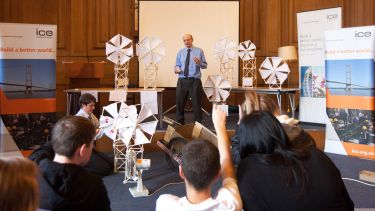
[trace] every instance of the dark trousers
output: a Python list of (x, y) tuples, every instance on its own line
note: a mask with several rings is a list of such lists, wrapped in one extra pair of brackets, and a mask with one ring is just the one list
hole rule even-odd
[(185, 123), (184, 110), (187, 99), (190, 97), (192, 101), (194, 116), (194, 121), (196, 121), (201, 122), (202, 118), (202, 113), (201, 109), (202, 103), (202, 91), (203, 93), (202, 83), (200, 79), (190, 78), (179, 78), (177, 83), (176, 94), (176, 118), (179, 123), (183, 124)]

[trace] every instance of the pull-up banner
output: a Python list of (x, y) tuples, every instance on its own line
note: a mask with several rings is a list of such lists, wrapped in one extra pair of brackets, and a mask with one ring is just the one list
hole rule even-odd
[(374, 95), (375, 83), (375, 66), (374, 62), (375, 56), (375, 26), (360, 27), (348, 28), (332, 31), (325, 32), (326, 60), (327, 100), (327, 110), (328, 120), (326, 126), (326, 138), (325, 151), (335, 153), (366, 158), (375, 159), (375, 136), (374, 132), (375, 116), (375, 99)]
[(329, 30), (333, 30), (341, 28), (341, 8), (333, 8), (320, 10), (297, 13), (298, 41), (300, 88), (301, 89), (299, 109), (299, 120), (303, 122), (307, 122), (325, 124), (327, 119), (326, 110), (326, 90), (325, 69), (324, 46), (324, 31)]
[(56, 100), (55, 96), (56, 86), (55, 78), (56, 72), (56, 31), (57, 27), (53, 25), (20, 24), (6, 23), (0, 23), (0, 113), (5, 125), (21, 149), (28, 149), (41, 144), (48, 140), (52, 125), (55, 120), (56, 104)]

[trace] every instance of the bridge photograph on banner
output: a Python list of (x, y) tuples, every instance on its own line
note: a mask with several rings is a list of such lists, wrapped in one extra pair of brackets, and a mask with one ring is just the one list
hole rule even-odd
[(326, 140), (325, 151), (334, 153), (373, 159), (375, 159), (375, 135), (374, 131), (375, 117), (375, 100), (374, 96), (375, 82), (375, 66), (374, 62), (375, 56), (375, 26), (348, 28), (325, 32), (326, 64), (327, 92), (327, 114), (329, 119), (326, 125)]
[(50, 25), (20, 24), (4, 23), (0, 23), (0, 37), (1, 39), (0, 48), (0, 108), (1, 120), (15, 141), (18, 147), (22, 150), (31, 149), (39, 146), (49, 140), (52, 126), (56, 120), (56, 55), (56, 25)]

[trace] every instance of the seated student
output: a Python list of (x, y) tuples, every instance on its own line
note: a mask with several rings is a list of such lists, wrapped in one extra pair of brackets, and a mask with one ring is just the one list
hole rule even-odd
[[(156, 203), (156, 211), (200, 210), (242, 210), (242, 205), (235, 177), (230, 151), (230, 144), (226, 132), (226, 113), (218, 109), (214, 105), (212, 117), (217, 134), (218, 140), (218, 147), (208, 141), (202, 140), (189, 141), (182, 150), (182, 157), (179, 169), (180, 176), (185, 180), (186, 192), (186, 197), (180, 198), (176, 196), (168, 194), (164, 194), (159, 197)], [(211, 188), (213, 184), (220, 176), (223, 178), (222, 186), (219, 190), (217, 196), (213, 198), (211, 196)]]
[(66, 116), (59, 120), (54, 127), (52, 131), (52, 144), (55, 155), (53, 161), (48, 159), (41, 160), (39, 166), (41, 171), (40, 184), (40, 191), (41, 195), (40, 202), (40, 208), (50, 210), (96, 210), (101, 211), (110, 210), (110, 202), (107, 195), (107, 191), (103, 183), (102, 179), (87, 172), (83, 167), (89, 160), (92, 152), (93, 144), (93, 140), (96, 133), (93, 124), (85, 118), (77, 116)]
[(97, 129), (99, 128), (99, 122), (97, 118), (93, 113), (93, 112), (95, 108), (96, 99), (93, 95), (89, 93), (85, 93), (80, 96), (79, 101), (80, 110), (77, 112), (76, 116), (81, 116), (90, 120), (93, 124), (96, 130)]
[[(245, 99), (243, 103), (239, 108), (239, 124), (243, 116), (247, 115), (254, 111), (266, 111), (272, 114), (279, 120), (287, 134), (290, 140), (298, 144), (309, 144), (316, 147), (314, 139), (307, 133), (302, 129), (296, 125), (299, 121), (292, 118), (290, 118), (286, 115), (280, 115), (278, 107), (273, 100), (265, 95), (259, 95), (254, 92), (245, 92)], [(238, 130), (236, 130), (235, 135), (231, 138), (232, 142), (232, 153), (234, 164), (237, 166), (240, 161), (239, 145), (238, 136)]]
[(285, 210), (289, 211), (298, 210), (335, 210), (340, 211), (353, 210), (354, 206), (350, 197), (341, 178), (340, 172), (326, 154), (312, 146), (308, 144), (300, 144), (296, 145), (290, 141), (284, 129), (278, 120), (270, 113), (263, 111), (255, 111), (241, 119), (238, 132), (240, 147), (241, 160), (237, 170), (238, 184), (245, 210), (255, 211), (260, 210)]
[[(94, 174), (101, 176), (105, 176), (111, 174), (113, 171), (113, 160), (105, 154), (100, 152), (96, 151), (94, 146), (92, 155), (88, 163), (85, 167), (86, 170)], [(81, 116), (90, 120), (94, 126), (96, 130), (96, 134), (95, 139), (96, 140), (100, 138), (102, 134), (99, 128), (99, 121), (93, 113), (95, 107), (96, 99), (93, 95), (89, 93), (85, 93), (80, 96), (79, 101), (80, 109), (76, 115), (77, 116)]]
[(32, 162), (24, 158), (12, 157), (14, 158), (0, 158), (0, 210), (9, 211), (33, 211), (37, 210), (39, 203), (39, 196), (37, 176), (38, 176), (38, 170), (36, 165)]

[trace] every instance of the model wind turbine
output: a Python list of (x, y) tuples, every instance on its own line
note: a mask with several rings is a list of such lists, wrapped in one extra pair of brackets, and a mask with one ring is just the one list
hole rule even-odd
[(242, 86), (247, 87), (253, 87), (257, 82), (256, 83), (257, 78), (256, 73), (256, 59), (255, 55), (256, 47), (250, 40), (246, 40), (248, 41), (241, 42), (238, 47), (238, 54), (240, 58), (242, 61), (243, 67), (243, 71)]
[(268, 84), (270, 88), (281, 88), (282, 84), (287, 78), (290, 71), (290, 70), (286, 62), (280, 57), (267, 57), (263, 62), (260, 67), (259, 71), (261, 76), (264, 80), (266, 84)]
[(143, 63), (145, 67), (144, 78), (144, 89), (151, 88), (155, 89), (156, 87), (158, 65), (161, 61), (165, 54), (165, 48), (162, 44), (162, 42), (159, 38), (153, 37), (145, 37), (144, 39), (137, 44), (137, 53), (139, 62)]
[(106, 51), (107, 59), (111, 61), (115, 64), (114, 71), (115, 69), (115, 89), (119, 89), (121, 88), (126, 89), (129, 83), (128, 75), (129, 65), (129, 61), (133, 56), (133, 51), (132, 40), (129, 39), (122, 35), (118, 34), (111, 39), (111, 40), (106, 43)]
[(152, 113), (151, 109), (146, 105), (133, 105), (129, 106), (122, 102), (117, 102), (104, 107), (102, 115), (100, 119), (100, 127), (106, 135), (114, 141), (115, 171), (119, 171), (123, 169), (125, 175), (123, 183), (128, 183), (130, 180), (137, 181), (137, 187), (130, 190), (134, 197), (148, 195), (148, 190), (143, 186), (141, 174), (143, 170), (147, 170), (150, 166), (150, 160), (146, 159), (143, 159), (143, 154), (144, 150), (143, 145), (151, 142), (152, 137), (155, 132), (158, 121)]
[(237, 48), (236, 44), (232, 41), (228, 39), (223, 38), (216, 42), (214, 46), (214, 57), (220, 61), (220, 74), (226, 79), (233, 83), (233, 63), (236, 56)]
[(225, 104), (226, 99), (229, 97), (232, 86), (231, 86), (230, 82), (221, 75), (209, 75), (204, 86), (204, 91), (209, 101), (213, 103), (221, 104)]

